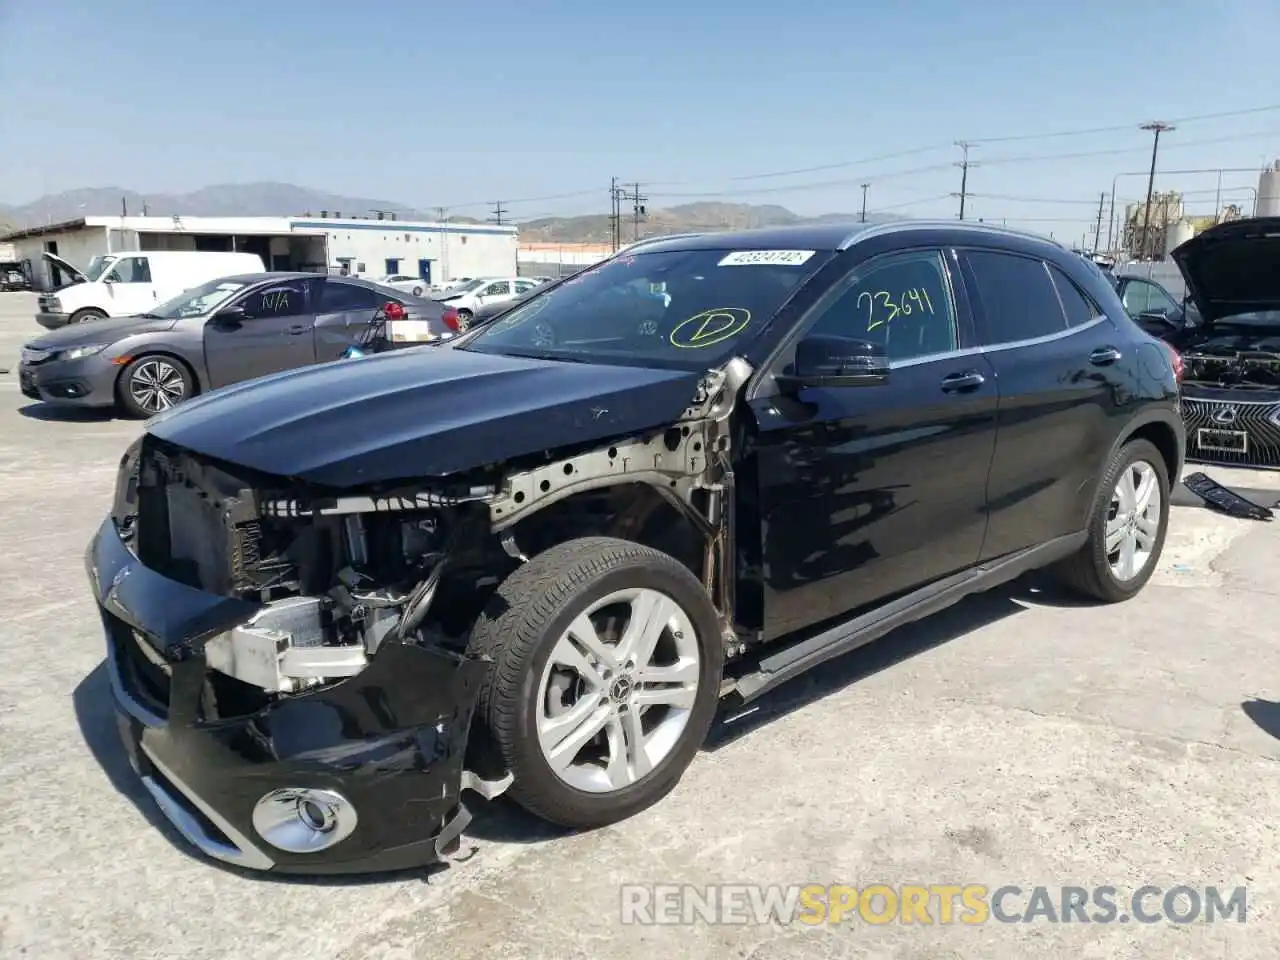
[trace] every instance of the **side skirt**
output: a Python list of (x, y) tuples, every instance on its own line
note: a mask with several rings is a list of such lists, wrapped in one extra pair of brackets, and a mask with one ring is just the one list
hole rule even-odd
[(986, 591), (1032, 570), (1044, 567), (1073, 554), (1087, 542), (1087, 532), (1079, 532), (1012, 554), (988, 561), (921, 588), (897, 600), (831, 628), (818, 635), (795, 643), (761, 660), (756, 670), (735, 679), (726, 679), (721, 690), (721, 697), (734, 695), (744, 703), (751, 702), (782, 684), (833, 658), (847, 653), (881, 637), (892, 630), (946, 609), (970, 594)]

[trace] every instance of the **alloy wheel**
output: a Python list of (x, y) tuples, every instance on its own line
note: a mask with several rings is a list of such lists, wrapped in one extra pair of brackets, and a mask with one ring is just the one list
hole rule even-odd
[(145, 411), (154, 414), (169, 409), (184, 398), (186, 390), (185, 380), (181, 372), (170, 362), (154, 357), (141, 364), (134, 370), (129, 383), (130, 394), (139, 407)]
[(1105, 550), (1112, 575), (1120, 582), (1131, 581), (1142, 572), (1150, 560), (1159, 538), (1162, 510), (1162, 496), (1155, 466), (1144, 460), (1136, 460), (1122, 471), (1113, 490), (1106, 523)]
[(677, 745), (697, 699), (701, 663), (696, 634), (688, 614), (670, 597), (654, 589), (621, 590), (598, 600), (578, 616), (554, 644), (539, 682), (536, 709), (537, 737), (545, 760), (557, 777), (570, 786), (588, 793), (612, 793), (638, 782), (658, 766)]

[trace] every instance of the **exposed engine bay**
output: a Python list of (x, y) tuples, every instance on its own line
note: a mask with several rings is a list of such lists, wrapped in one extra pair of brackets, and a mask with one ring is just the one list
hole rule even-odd
[(1209, 337), (1193, 339), (1183, 347), (1182, 356), (1185, 365), (1184, 382), (1209, 387), (1253, 389), (1280, 389), (1280, 330), (1266, 330), (1258, 333), (1216, 332)]
[[(518, 538), (533, 515), (573, 498), (573, 515), (587, 511), (591, 496), (622, 484), (643, 484), (687, 519), (702, 538), (696, 569), (722, 612), (723, 634), (733, 653), (732, 479), (728, 419), (737, 391), (752, 372), (744, 361), (736, 360), (704, 377), (682, 419), (646, 435), (621, 438), (578, 451), (550, 451), (529, 463), (493, 465), (457, 480), (411, 481), (382, 489), (337, 492), (216, 462), (149, 436), (133, 447), (122, 468), (114, 514), (121, 536), (145, 566), (192, 589), (262, 605), (248, 621), (203, 641), (207, 667), (276, 696), (302, 692), (361, 673), (387, 642), (440, 643), (461, 651), (480, 606), (507, 570), (525, 560)], [(574, 522), (568, 513), (556, 525)]]

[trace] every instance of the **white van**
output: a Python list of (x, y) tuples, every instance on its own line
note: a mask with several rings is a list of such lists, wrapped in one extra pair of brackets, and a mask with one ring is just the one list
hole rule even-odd
[(247, 253), (189, 251), (123, 251), (94, 258), (87, 271), (81, 271), (52, 253), (43, 256), (75, 281), (51, 294), (40, 296), (36, 320), (42, 327), (53, 329), (94, 319), (142, 314), (189, 289), (222, 277), (266, 272), (261, 256)]

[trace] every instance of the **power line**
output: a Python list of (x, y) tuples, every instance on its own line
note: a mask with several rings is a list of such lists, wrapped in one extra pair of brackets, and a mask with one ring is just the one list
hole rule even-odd
[[(1045, 133), (969, 139), (968, 143), (975, 145), (1085, 136), (1106, 133), (1131, 131), (1135, 128), (1131, 123), (1101, 127), (1051, 132)], [(1261, 107), (1175, 118), (1171, 122), (1179, 125), (1210, 120), (1230, 118), (1280, 110), (1280, 105), (1270, 105)]]
[[(727, 182), (774, 178), (842, 169), (949, 149), (955, 144), (941, 142), (859, 159), (807, 167), (728, 177)], [(996, 143), (1029, 141), (1089, 135), (1095, 134), (1133, 131), (1133, 123), (1102, 127), (1059, 131), (1037, 134), (1014, 135), (984, 138), (970, 138), (966, 141), (972, 146)], [(1177, 118), (1171, 122), (1182, 124), (1250, 115), (1280, 110), (1280, 104)], [(650, 186), (686, 186), (695, 181), (684, 180), (650, 181)], [(1129, 149), (1106, 152), (1132, 152)], [(1213, 138), (1210, 142), (1218, 142), (1221, 138)]]

